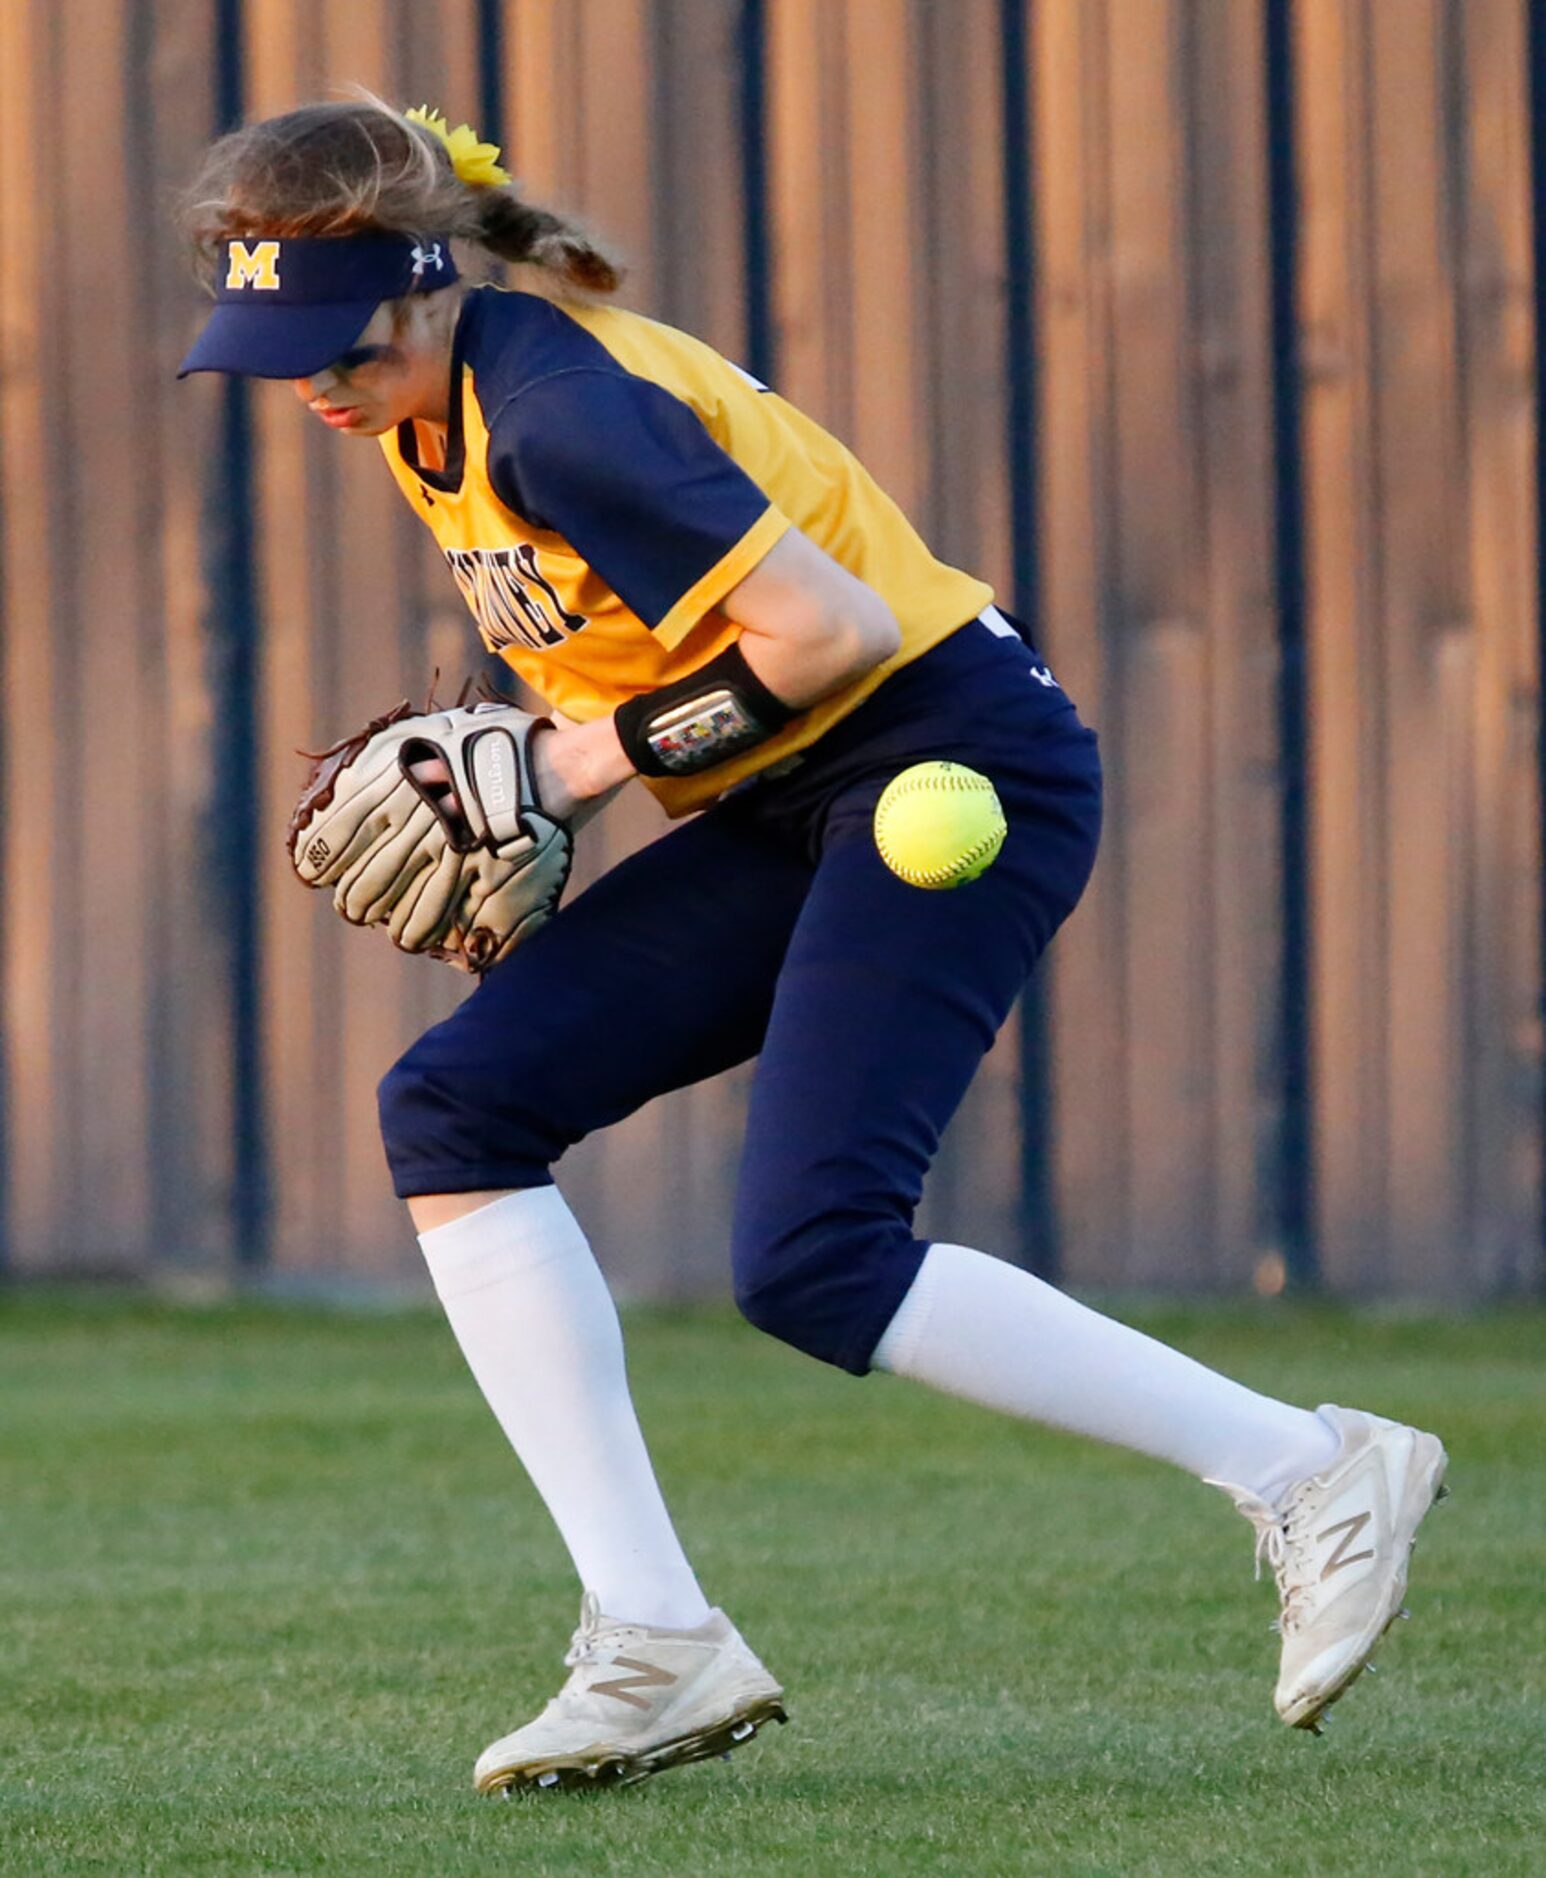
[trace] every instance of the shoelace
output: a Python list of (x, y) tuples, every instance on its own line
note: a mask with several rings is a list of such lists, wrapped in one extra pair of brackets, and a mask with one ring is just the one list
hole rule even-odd
[(564, 1658), (565, 1667), (573, 1669), (593, 1663), (606, 1650), (628, 1641), (641, 1637), (644, 1633), (641, 1627), (614, 1623), (603, 1626), (598, 1602), (593, 1592), (585, 1592), (582, 1602), (581, 1622), (572, 1637)]
[(1255, 1574), (1259, 1580), (1264, 1560), (1272, 1568), (1281, 1601), (1281, 1613), (1273, 1628), (1284, 1634), (1292, 1634), (1303, 1614), (1303, 1603), (1314, 1581), (1305, 1549), (1303, 1509), (1295, 1506), (1283, 1514), (1258, 1502), (1257, 1508), (1246, 1509), (1256, 1527)]

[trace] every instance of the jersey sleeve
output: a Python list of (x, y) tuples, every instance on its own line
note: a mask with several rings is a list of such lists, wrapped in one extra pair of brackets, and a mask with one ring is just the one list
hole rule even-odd
[(665, 388), (626, 372), (580, 367), (542, 377), (510, 396), (489, 426), (489, 478), (499, 499), (533, 525), (560, 533), (666, 647), (673, 647), (755, 566), (790, 525), (761, 489), (717, 443), (692, 408)]

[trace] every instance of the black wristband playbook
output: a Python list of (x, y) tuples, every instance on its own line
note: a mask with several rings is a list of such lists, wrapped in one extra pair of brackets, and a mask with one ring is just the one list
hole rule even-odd
[(641, 776), (666, 777), (696, 774), (767, 740), (799, 714), (776, 697), (753, 672), (737, 641), (697, 670), (676, 681), (624, 702), (613, 713), (623, 749)]

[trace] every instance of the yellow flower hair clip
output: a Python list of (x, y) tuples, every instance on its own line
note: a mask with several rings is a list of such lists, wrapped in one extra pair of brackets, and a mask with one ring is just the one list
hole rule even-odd
[(432, 132), (446, 148), (455, 173), (460, 180), (471, 186), (488, 187), (507, 185), (512, 179), (510, 174), (499, 165), (500, 147), (480, 140), (476, 132), (466, 122), (451, 130), (443, 113), (423, 105), (406, 110), (406, 118)]

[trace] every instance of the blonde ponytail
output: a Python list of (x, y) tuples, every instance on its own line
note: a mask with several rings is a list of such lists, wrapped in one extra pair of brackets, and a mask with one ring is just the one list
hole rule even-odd
[(608, 295), (621, 285), (623, 270), (581, 226), (552, 212), (521, 201), (512, 188), (492, 188), (485, 191), (481, 203), (481, 232), (477, 238), (488, 251), (510, 262), (533, 265), (586, 290)]

